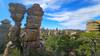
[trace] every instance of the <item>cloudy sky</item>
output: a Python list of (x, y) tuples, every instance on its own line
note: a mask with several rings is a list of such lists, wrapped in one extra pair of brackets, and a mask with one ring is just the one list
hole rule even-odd
[[(33, 5), (31, 4), (37, 3), (41, 4), (40, 5), (43, 9), (45, 13), (44, 14), (42, 24), (41, 28), (42, 27), (52, 29), (57, 29), (55, 28), (62, 29), (78, 29), (85, 30), (86, 28), (86, 23), (90, 20), (100, 20), (100, 0), (0, 0), (0, 20), (7, 19), (9, 19), (13, 25), (13, 23), (14, 23), (10, 17), (10, 14), (8, 10), (8, 3), (12, 2), (15, 3), (21, 3), (25, 5), (27, 9), (28, 8), (31, 6)], [(26, 15), (23, 21), (22, 20), (23, 25), (26, 23)], [(21, 26), (23, 27), (25, 26)]]

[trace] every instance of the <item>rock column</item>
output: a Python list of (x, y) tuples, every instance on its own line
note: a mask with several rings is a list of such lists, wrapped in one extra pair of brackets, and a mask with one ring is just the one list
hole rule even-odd
[(24, 5), (17, 3), (10, 3), (9, 5), (9, 9), (11, 16), (11, 17), (15, 23), (14, 28), (16, 30), (12, 31), (13, 30), (12, 28), (10, 32), (13, 34), (10, 34), (10, 41), (12, 41), (13, 45), (15, 45), (20, 51), (21, 53), (22, 51), (21, 43), (20, 39), (21, 41), (20, 34), (21, 26), (21, 22), (24, 17), (24, 15), (26, 11), (26, 9)]
[(41, 49), (40, 35), (40, 29), (42, 18), (42, 17), (44, 13), (42, 9), (39, 4), (33, 4), (33, 6), (27, 10), (27, 16), (28, 14), (27, 19), (27, 21), (25, 29), (25, 37), (22, 39), (24, 39), (23, 42), (24, 56), (33, 56), (34, 54), (32, 53), (34, 53), (39, 56), (38, 52), (42, 50), (38, 50)]

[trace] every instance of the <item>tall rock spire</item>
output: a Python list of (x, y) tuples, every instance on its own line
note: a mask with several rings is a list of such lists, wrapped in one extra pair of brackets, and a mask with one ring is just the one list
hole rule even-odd
[[(28, 17), (27, 15), (27, 19), (26, 23), (27, 21), (25, 29), (26, 34), (25, 34), (23, 42), (24, 42), (23, 45), (24, 45), (23, 48), (24, 54), (23, 52), (24, 56), (33, 56), (32, 53), (33, 55), (34, 51), (36, 52), (37, 51), (37, 54), (35, 55), (40, 55), (38, 53), (39, 51), (36, 50), (40, 49), (41, 49), (40, 45), (41, 47), (40, 36), (40, 29), (42, 18), (42, 17), (44, 13), (42, 9), (39, 4), (33, 4), (33, 6), (29, 8), (28, 7), (27, 13)], [(41, 51), (42, 50), (40, 50), (40, 51)]]

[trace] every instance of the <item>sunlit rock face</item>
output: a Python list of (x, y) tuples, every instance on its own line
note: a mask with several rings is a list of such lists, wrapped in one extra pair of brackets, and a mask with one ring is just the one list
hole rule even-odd
[(39, 4), (33, 4), (33, 6), (27, 10), (27, 15), (28, 13), (27, 20), (27, 28), (32, 28), (36, 29), (40, 27), (41, 25), (41, 23), (42, 17), (44, 13), (42, 9)]
[(27, 19), (26, 23), (27, 21), (26, 26), (26, 31), (27, 33), (25, 37), (25, 41), (34, 41), (39, 40), (40, 29), (42, 18), (42, 17), (44, 13), (42, 9), (39, 4), (32, 4), (34, 5), (30, 8), (28, 8), (27, 13), (28, 17), (27, 15)]
[[(14, 31), (12, 29), (11, 32), (12, 34), (9, 35), (14, 36), (13, 38), (11, 37), (12, 39), (15, 39), (11, 41), (14, 41), (15, 43), (14, 45), (16, 45), (17, 47), (20, 47), (21, 46), (21, 41), (20, 41), (21, 22), (24, 17), (24, 15), (26, 11), (26, 7), (23, 5), (18, 3), (9, 3), (9, 11), (11, 15), (11, 17), (15, 23), (14, 28), (15, 27), (15, 30)], [(12, 32), (13, 31), (13, 32)]]
[(9, 10), (11, 14), (11, 19), (12, 17), (14, 21), (20, 22), (24, 16), (26, 9), (24, 5), (17, 3), (10, 3), (9, 6)]
[(87, 26), (87, 30), (86, 28), (87, 32), (94, 31), (100, 31), (100, 20), (95, 20), (97, 21), (88, 21)]
[(6, 44), (8, 41), (8, 35), (9, 29), (11, 25), (10, 26), (10, 21), (6, 19), (2, 21), (1, 20), (0, 31), (0, 53), (3, 52), (4, 48), (5, 48)]
[[(42, 18), (42, 17), (44, 13), (42, 9), (39, 4), (33, 4), (33, 6), (29, 8), (28, 7), (27, 13), (28, 17), (27, 15), (27, 22), (26, 20), (27, 24), (26, 22), (25, 33), (26, 33), (24, 37), (23, 38), (24, 44), (23, 48), (24, 48), (23, 52), (24, 50), (24, 56), (33, 56), (34, 51), (36, 54), (36, 55), (40, 55), (37, 53), (42, 50), (37, 50), (40, 49), (41, 49), (40, 34), (40, 29)], [(31, 52), (30, 53), (30, 51), (31, 51)], [(35, 52), (36, 51), (38, 52)]]

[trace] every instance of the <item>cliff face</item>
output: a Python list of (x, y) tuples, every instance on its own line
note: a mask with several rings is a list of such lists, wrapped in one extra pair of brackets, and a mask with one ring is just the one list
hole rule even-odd
[(4, 20), (2, 22), (1, 20), (0, 31), (0, 53), (2, 53), (8, 40), (8, 34), (10, 25), (11, 26), (9, 22), (10, 21)]

